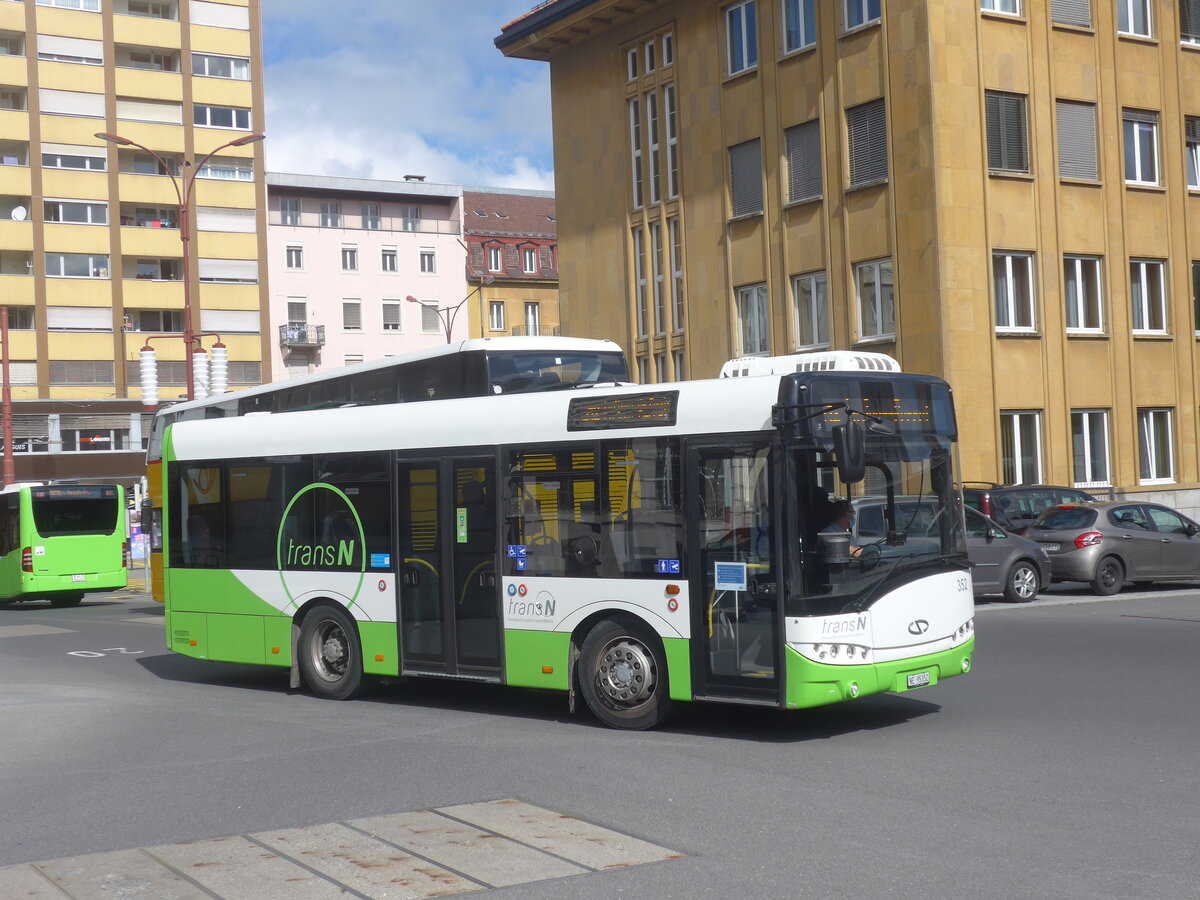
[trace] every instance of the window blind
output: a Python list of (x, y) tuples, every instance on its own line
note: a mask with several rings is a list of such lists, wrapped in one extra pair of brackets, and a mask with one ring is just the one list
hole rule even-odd
[(258, 281), (258, 260), (237, 260), (200, 258), (199, 263), (199, 278), (203, 281), (225, 281), (254, 283)]
[(190, 0), (190, 24), (245, 30), (249, 30), (249, 19), (247, 6), (240, 7), (203, 0)]
[(104, 95), (91, 93), (40, 88), (39, 93), (41, 112), (54, 114), (104, 117)]
[(1059, 175), (1063, 178), (1075, 178), (1089, 180), (1098, 180), (1098, 167), (1096, 145), (1095, 107), (1091, 104), (1060, 100), (1056, 102), (1056, 120), (1058, 147)]
[(75, 57), (99, 62), (103, 60), (103, 41), (59, 36), (37, 34), (37, 53), (56, 56)]
[(850, 168), (850, 184), (854, 186), (884, 180), (888, 177), (886, 118), (885, 100), (880, 99), (846, 110)]
[(731, 205), (733, 217), (763, 212), (763, 194), (760, 139), (754, 139), (729, 148)]
[(86, 330), (111, 331), (113, 326), (113, 314), (111, 308), (103, 307), (71, 307), (47, 306), (47, 326), (49, 330)]
[(197, 219), (197, 230), (245, 233), (253, 233), (257, 232), (256, 211), (252, 209), (198, 207), (196, 211)]
[(788, 189), (788, 201), (792, 202), (821, 196), (823, 192), (822, 185), (822, 167), (819, 120), (814, 120), (790, 128), (785, 131)]
[(116, 115), (118, 119), (123, 119), (171, 124), (182, 124), (182, 107), (180, 103), (172, 102), (161, 102), (137, 99), (123, 98), (116, 98)]
[(988, 162), (990, 169), (1025, 172), (1029, 170), (1026, 99), (1023, 95), (994, 92), (986, 92), (985, 97), (987, 128)]
[(1052, 18), (1054, 22), (1075, 25), (1083, 27), (1090, 27), (1092, 23), (1091, 18), (1090, 0), (1052, 0)]
[(261, 325), (260, 314), (258, 310), (201, 309), (200, 314), (201, 330), (222, 333), (259, 333)]

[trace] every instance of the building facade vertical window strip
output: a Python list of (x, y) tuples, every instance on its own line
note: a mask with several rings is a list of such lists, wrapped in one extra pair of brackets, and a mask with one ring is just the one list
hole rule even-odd
[(1124, 109), (1123, 114), (1123, 145), (1125, 160), (1125, 182), (1131, 184), (1159, 185), (1158, 146), (1158, 114), (1150, 111)]
[(1191, 280), (1193, 307), (1193, 323), (1194, 333), (1200, 337), (1200, 261), (1194, 260), (1191, 263)]
[(1067, 100), (1056, 100), (1056, 130), (1058, 145), (1059, 178), (1095, 181), (1099, 179), (1096, 126), (1096, 108), (1094, 104)]
[(1151, 38), (1153, 25), (1151, 11), (1151, 0), (1116, 0), (1117, 7), (1118, 33)]
[(667, 222), (670, 250), (672, 319), (673, 331), (678, 334), (684, 331), (686, 322), (682, 236), (682, 230), (679, 217), (671, 217)]
[(655, 90), (645, 93), (647, 139), (649, 200), (650, 204), (658, 204), (662, 200), (660, 130), (658, 96)]
[(1109, 445), (1108, 411), (1100, 409), (1080, 409), (1071, 411), (1072, 456), (1073, 462), (1073, 482), (1076, 487), (1085, 488), (1106, 487), (1111, 484)]
[(673, 378), (678, 381), (686, 380), (687, 377), (685, 369), (685, 355), (683, 350), (675, 350), (672, 352), (673, 368)]
[(761, 283), (737, 288), (736, 296), (740, 345), (739, 355), (744, 356), (768, 355), (770, 351), (769, 314), (767, 284)]
[(677, 111), (676, 88), (674, 84), (668, 84), (662, 88), (664, 121), (666, 141), (666, 191), (668, 199), (676, 199), (680, 193), (679, 176), (678, 115)]
[(642, 161), (641, 103), (639, 98), (631, 98), (628, 102), (628, 113), (630, 137), (630, 149), (632, 204), (633, 209), (640, 209), (644, 204), (644, 187)]
[(830, 346), (829, 325), (829, 303), (826, 272), (820, 271), (794, 276), (792, 280), (796, 342), (798, 350), (822, 349)]
[(1051, 14), (1053, 22), (1087, 28), (1092, 26), (1091, 0), (1051, 0)]
[(1172, 410), (1168, 408), (1139, 408), (1137, 412), (1139, 453), (1139, 484), (1167, 483), (1174, 481), (1174, 456), (1173, 449)]
[(992, 91), (986, 91), (985, 96), (986, 134), (989, 169), (993, 171), (1029, 173), (1027, 99), (1024, 95)]
[(661, 222), (655, 221), (650, 224), (652, 277), (653, 281), (652, 289), (654, 312), (654, 334), (660, 335), (665, 333), (667, 324), (666, 293), (666, 285), (663, 252), (662, 229)]
[(816, 27), (815, 10), (816, 0), (784, 0), (782, 7), (783, 25), (783, 42), (784, 52), (788, 53), (814, 46), (816, 42)]
[(894, 339), (896, 330), (894, 284), (892, 261), (888, 258), (857, 263), (854, 269), (859, 316), (859, 337), (864, 340), (877, 339)]
[(280, 206), (280, 224), (288, 226), (299, 226), (301, 223), (301, 204), (299, 198), (285, 197), (281, 197), (279, 202)]
[(636, 319), (636, 335), (639, 339), (647, 337), (646, 325), (647, 315), (647, 292), (645, 234), (643, 227), (639, 226), (632, 229), (632, 245), (634, 288), (633, 292), (635, 300), (634, 307)]
[(1036, 484), (1042, 480), (1041, 467), (1041, 411), (1019, 410), (1015, 411), (1000, 411), (1001, 463), (1003, 484)]
[(755, 68), (757, 64), (757, 47), (756, 0), (744, 0), (725, 8), (727, 74), (731, 76)]
[(849, 180), (851, 188), (884, 181), (888, 178), (887, 139), (887, 121), (885, 100), (881, 98), (846, 110), (849, 164)]
[(662, 52), (662, 64), (664, 68), (674, 65), (674, 41), (673, 32), (666, 32), (661, 36)]
[(794, 203), (821, 197), (823, 193), (820, 120), (812, 120), (786, 129), (784, 133), (788, 203)]
[(1185, 116), (1185, 152), (1188, 188), (1195, 190), (1200, 189), (1200, 117)]
[(525, 319), (525, 332), (527, 336), (537, 336), (541, 334), (540, 329), (540, 303), (532, 301), (528, 301), (524, 303)]
[(742, 216), (762, 213), (764, 193), (763, 184), (763, 175), (760, 140), (756, 138), (729, 148), (731, 218), (736, 218)]
[(1033, 255), (1027, 252), (995, 251), (993, 255), (993, 287), (996, 317), (996, 327), (998, 331), (1029, 332), (1035, 330), (1035, 315), (1033, 289)]
[(497, 273), (503, 271), (503, 247), (496, 245), (487, 247), (487, 266), (489, 272)]
[(1064, 288), (1066, 328), (1068, 332), (1100, 333), (1104, 330), (1101, 261), (1099, 257), (1091, 256), (1065, 255), (1064, 260)]
[(1166, 334), (1167, 324), (1164, 270), (1165, 265), (1162, 260), (1132, 259), (1130, 263), (1130, 279), (1132, 326), (1134, 333)]

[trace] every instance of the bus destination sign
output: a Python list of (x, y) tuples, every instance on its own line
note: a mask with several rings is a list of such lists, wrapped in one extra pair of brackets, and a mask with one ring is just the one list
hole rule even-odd
[(665, 391), (661, 392), (600, 397), (571, 398), (568, 414), (567, 431), (607, 430), (644, 427), (675, 426), (677, 418), (679, 391)]

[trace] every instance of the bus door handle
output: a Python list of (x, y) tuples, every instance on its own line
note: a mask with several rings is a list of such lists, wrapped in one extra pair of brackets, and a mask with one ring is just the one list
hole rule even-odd
[(481, 588), (494, 588), (496, 584), (495, 572), (481, 572), (478, 576), (478, 583)]
[(403, 567), (401, 574), (401, 584), (407, 586), (416, 586), (420, 584), (419, 571), (414, 567)]

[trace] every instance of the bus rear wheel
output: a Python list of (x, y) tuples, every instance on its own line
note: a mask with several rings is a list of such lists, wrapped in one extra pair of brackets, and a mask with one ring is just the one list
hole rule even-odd
[(49, 597), (51, 606), (55, 608), (63, 608), (79, 606), (84, 596), (83, 592), (56, 594)]
[(594, 626), (585, 639), (581, 651), (581, 689), (588, 706), (600, 721), (613, 728), (640, 730), (651, 728), (663, 721), (671, 710), (666, 663), (659, 638), (647, 628), (631, 621), (606, 619)]
[(298, 663), (304, 682), (315, 695), (327, 699), (343, 700), (354, 698), (363, 688), (362, 654), (356, 625), (352, 617), (339, 607), (321, 605), (310, 610), (302, 621), (298, 645)]

